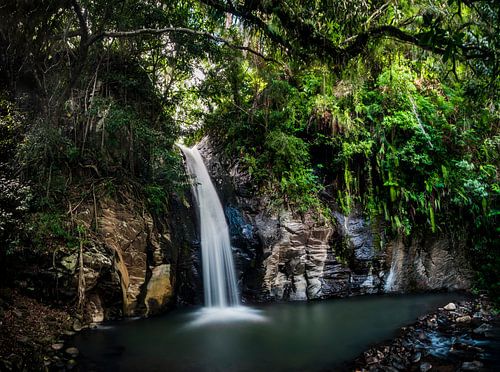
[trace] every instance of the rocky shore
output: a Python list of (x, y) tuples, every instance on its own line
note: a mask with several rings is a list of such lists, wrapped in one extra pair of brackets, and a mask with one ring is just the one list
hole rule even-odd
[(433, 371), (489, 371), (500, 370), (500, 318), (486, 297), (481, 296), (473, 299), (454, 303), (450, 303), (434, 312), (419, 318), (415, 324), (402, 328), (399, 335), (394, 339), (376, 346), (365, 352), (356, 359), (350, 370), (361, 371), (418, 371), (422, 372)]

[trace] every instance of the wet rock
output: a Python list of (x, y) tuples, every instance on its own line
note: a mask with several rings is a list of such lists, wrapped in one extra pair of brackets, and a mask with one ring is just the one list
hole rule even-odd
[(454, 311), (458, 308), (457, 307), (454, 303), (448, 303), (444, 308), (445, 310), (450, 311)]
[(484, 365), (482, 362), (478, 361), (474, 361), (470, 362), (466, 362), (462, 363), (461, 369), (465, 371), (477, 371), (482, 369)]
[[(422, 317), (412, 326), (402, 328), (402, 335), (390, 343), (389, 352), (386, 351), (387, 346), (383, 347), (385, 357), (379, 364), (388, 364), (396, 368), (403, 366), (402, 370), (426, 370), (430, 369), (446, 371), (457, 370), (485, 370), (485, 365), (491, 370), (497, 370), (498, 364), (491, 365), (492, 361), (491, 356), (496, 354), (496, 338), (478, 341), (478, 335), (488, 335), (492, 337), (497, 337), (496, 333), (498, 316), (489, 316), (478, 328), (470, 314), (489, 303), (484, 297), (464, 302), (455, 303), (455, 310), (448, 310), (440, 309), (435, 313)], [(382, 347), (369, 349), (364, 355), (377, 355), (375, 350), (382, 350)], [(357, 366), (369, 369), (365, 361), (366, 357), (360, 363), (358, 358)], [(456, 322), (456, 318), (464, 318), (465, 322), (461, 323)], [(433, 327), (433, 318), (437, 323), (437, 327)], [(410, 363), (415, 364), (410, 369)]]
[(366, 358), (366, 362), (368, 365), (375, 364), (379, 362), (379, 359), (377, 357), (373, 356), (370, 356)]
[(72, 359), (71, 359), (66, 363), (66, 367), (70, 370), (71, 370), (76, 367), (77, 363), (76, 360)]
[(462, 316), (455, 319), (455, 322), (460, 323), (467, 323), (471, 321), (473, 319), (468, 315), (464, 315), (466, 316)]
[(76, 319), (73, 323), (73, 326), (72, 327), (75, 332), (78, 332), (82, 330), (83, 328), (82, 324), (81, 324), (80, 320)]
[(79, 354), (79, 350), (75, 347), (70, 347), (65, 350), (66, 354), (70, 355), (73, 358), (77, 357)]
[(418, 363), (421, 359), (422, 354), (419, 352), (417, 352), (417, 354), (416, 352), (412, 358), (412, 363)]
[(473, 330), (473, 333), (479, 335), (484, 335), (490, 331), (492, 330), (492, 326), (488, 324), (484, 323), (478, 327)]
[(428, 362), (423, 362), (425, 363), (421, 363), (419, 368), (421, 372), (426, 372), (432, 369), (432, 364)]
[(57, 351), (61, 350), (64, 346), (64, 344), (62, 343), (55, 343), (51, 345), (51, 348), (56, 351)]

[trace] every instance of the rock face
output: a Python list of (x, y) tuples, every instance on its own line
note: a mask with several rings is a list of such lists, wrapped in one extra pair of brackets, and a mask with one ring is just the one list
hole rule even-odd
[(450, 238), (443, 236), (418, 236), (405, 243), (402, 239), (393, 240), (387, 244), (386, 249), (392, 258), (391, 268), (395, 271), (391, 291), (424, 290), (428, 289), (435, 290), (447, 288), (451, 290), (466, 289), (470, 287), (470, 272), (466, 261), (463, 256), (464, 246), (460, 243), (456, 243)]
[[(169, 219), (157, 220), (133, 197), (124, 192), (120, 199), (108, 197), (98, 199), (96, 214), (93, 206), (82, 207), (76, 217), (90, 230), (97, 214), (97, 228), (91, 245), (85, 245), (83, 252), (83, 268), (85, 288), (85, 310), (90, 322), (100, 322), (107, 319), (123, 316), (148, 316), (161, 312), (174, 303), (177, 297), (187, 298), (186, 302), (194, 302), (195, 296), (189, 293), (196, 291), (189, 287), (177, 288), (177, 277), (190, 281), (193, 286), (200, 286), (196, 279), (185, 275), (186, 267), (188, 272), (193, 272), (192, 253), (193, 242), (188, 240), (194, 236), (190, 217), (179, 220), (178, 213), (186, 212), (186, 207), (178, 201), (171, 202), (177, 207), (177, 212), (168, 215)], [(62, 265), (77, 278), (79, 273), (78, 253), (63, 258)], [(178, 228), (173, 232), (172, 225)]]
[(270, 201), (268, 196), (258, 196), (250, 176), (242, 171), (238, 161), (228, 161), (206, 137), (198, 146), (217, 188), (225, 209), (231, 232), (231, 237), (243, 298), (248, 301), (289, 300), (307, 300), (338, 296), (345, 296), (396, 291), (454, 289), (468, 288), (470, 275), (465, 261), (462, 257), (463, 247), (444, 236), (416, 236), (407, 241), (402, 239), (389, 240), (384, 236), (382, 227), (371, 224), (358, 213), (346, 216), (336, 211), (328, 218), (309, 213), (301, 217), (294, 215), (291, 211), (283, 209), (278, 211), (269, 209)]

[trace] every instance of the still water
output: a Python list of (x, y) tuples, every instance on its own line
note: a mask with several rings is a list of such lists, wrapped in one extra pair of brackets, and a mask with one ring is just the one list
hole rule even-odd
[(417, 317), (448, 303), (462, 299), (462, 295), (446, 293), (397, 296), (371, 296), (306, 303), (273, 304), (255, 308), (251, 311), (244, 310), (239, 314), (206, 314), (203, 309), (175, 311), (160, 317), (115, 323), (78, 334), (74, 340), (81, 353), (84, 370), (107, 371), (315, 371), (335, 370), (356, 357), (371, 345), (395, 336), (400, 327), (415, 321)]

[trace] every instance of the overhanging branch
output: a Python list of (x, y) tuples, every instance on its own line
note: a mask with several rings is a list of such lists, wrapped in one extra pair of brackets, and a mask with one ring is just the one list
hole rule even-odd
[[(235, 44), (231, 41), (222, 37), (215, 35), (205, 31), (201, 31), (182, 27), (167, 27), (158, 29), (152, 28), (147, 28), (125, 31), (105, 31), (88, 37), (86, 43), (87, 47), (102, 39), (111, 38), (129, 38), (144, 35), (160, 35), (168, 33), (178, 33), (187, 34), (204, 37), (223, 44), (230, 48), (238, 50), (246, 51), (266, 61), (280, 64), (280, 62), (261, 53), (249, 47)], [(82, 36), (82, 31), (71, 31), (56, 39), (62, 39), (71, 37)]]

